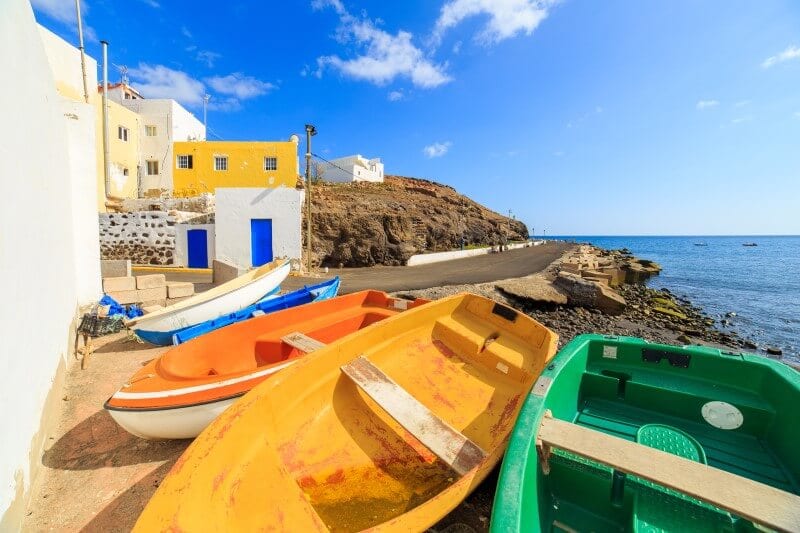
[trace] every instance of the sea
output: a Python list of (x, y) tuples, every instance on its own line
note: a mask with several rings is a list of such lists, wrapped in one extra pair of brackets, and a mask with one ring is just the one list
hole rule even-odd
[[(757, 343), (762, 354), (765, 347), (771, 346), (782, 349), (784, 359), (800, 364), (800, 236), (554, 236), (549, 238), (589, 243), (607, 249), (627, 248), (637, 257), (656, 261), (664, 268), (660, 275), (650, 279), (647, 284), (654, 288), (666, 288), (674, 294), (686, 298), (716, 320), (720, 329), (734, 332)], [(729, 324), (723, 325), (723, 318)]]

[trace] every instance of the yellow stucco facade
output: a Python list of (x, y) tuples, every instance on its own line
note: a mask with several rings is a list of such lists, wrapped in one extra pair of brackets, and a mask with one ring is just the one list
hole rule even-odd
[(206, 192), (214, 192), (217, 187), (295, 187), (298, 175), (298, 146), (296, 142), (199, 141), (195, 142), (174, 142), (173, 180), (175, 196), (190, 196)]
[[(97, 153), (98, 185), (98, 208), (101, 213), (106, 211), (106, 193), (110, 199), (121, 198), (138, 198), (139, 130), (139, 124), (140, 118), (138, 114), (109, 99), (109, 140), (110, 173), (107, 192), (105, 183), (102, 114), (102, 93), (95, 100), (96, 108), (97, 128), (96, 147)], [(122, 133), (119, 128), (125, 128)], [(142, 173), (147, 170), (141, 169)]]

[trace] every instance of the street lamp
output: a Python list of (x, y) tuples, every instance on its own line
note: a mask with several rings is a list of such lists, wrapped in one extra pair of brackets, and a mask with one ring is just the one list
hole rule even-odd
[(312, 270), (312, 247), (311, 242), (312, 238), (311, 215), (311, 187), (310, 172), (311, 150), (311, 137), (316, 135), (317, 131), (314, 125), (306, 124), (305, 129), (307, 137), (306, 148), (306, 166), (305, 179), (306, 185), (307, 229), (307, 265), (308, 273), (311, 274)]

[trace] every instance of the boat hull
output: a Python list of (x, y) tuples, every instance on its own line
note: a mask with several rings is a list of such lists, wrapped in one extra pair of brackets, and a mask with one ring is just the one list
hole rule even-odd
[[(320, 350), (253, 389), (218, 418), (194, 441), (156, 492), (136, 524), (135, 531), (182, 529), (319, 531), (334, 530), (414, 531), (427, 529), (459, 504), (488, 474), (499, 461), (524, 396), (555, 351), (557, 336), (525, 315), (476, 295), (459, 295), (422, 306), (373, 325)], [(367, 394), (356, 379), (369, 379), (370, 373), (345, 373), (358, 360), (374, 367), (406, 395), (379, 400), (381, 387)], [(453, 463), (447, 461), (431, 442), (447, 445), (456, 433), (480, 453), (465, 467), (459, 450)], [(415, 416), (407, 426), (409, 413), (422, 413), (440, 422), (415, 428)], [(402, 416), (392, 411), (397, 407), (408, 410)]]
[(195, 437), (240, 397), (243, 393), (236, 396), (194, 405), (164, 409), (157, 408), (147, 409), (123, 409), (104, 406), (116, 423), (128, 432), (141, 438), (148, 439), (186, 439)]
[[(144, 438), (159, 439), (195, 437), (219, 412), (213, 404), (244, 394), (259, 383), (302, 359), (308, 352), (291, 344), (285, 338), (299, 333), (317, 343), (332, 343), (345, 336), (408, 309), (425, 305), (427, 300), (406, 301), (392, 298), (379, 291), (361, 292), (301, 305), (227, 326), (174, 347), (141, 368), (105, 403), (105, 407), (125, 430)], [(180, 415), (185, 412), (191, 414), (191, 420), (181, 422)]]
[(135, 332), (142, 339), (157, 345), (168, 345), (172, 343), (172, 335), (191, 326), (235, 312), (258, 301), (278, 287), (288, 275), (291, 267), (288, 260), (274, 263), (273, 268), (266, 269), (262, 275), (246, 280), (233, 280), (208, 292), (213, 294), (201, 293), (177, 304), (127, 322), (129, 328)]
[[(654, 448), (745, 478), (789, 493), (800, 494), (800, 457), (795, 450), (800, 436), (795, 407), (800, 401), (800, 374), (781, 363), (753, 355), (728, 353), (706, 347), (651, 344), (639, 338), (581, 335), (565, 346), (541, 375), (520, 413), (502, 466), (492, 511), (491, 530), (497, 532), (560, 531), (754, 531), (749, 521), (705, 503), (631, 474), (619, 476), (619, 470), (575, 453), (551, 447), (546, 470), (536, 450), (546, 413), (584, 433), (590, 430)], [(654, 431), (660, 435), (657, 441), (647, 442), (643, 436)]]

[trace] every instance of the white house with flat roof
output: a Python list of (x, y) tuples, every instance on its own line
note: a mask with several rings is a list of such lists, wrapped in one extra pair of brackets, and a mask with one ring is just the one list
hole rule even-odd
[(139, 115), (139, 173), (139, 197), (144, 196), (148, 190), (173, 189), (173, 169), (175, 165), (173, 149), (173, 142), (206, 140), (205, 125), (173, 99), (149, 99), (138, 96), (138, 92), (123, 85), (119, 90), (111, 90), (108, 96), (123, 106)]
[(380, 158), (368, 159), (358, 154), (332, 160), (328, 162), (321, 163), (319, 167), (320, 178), (325, 181), (338, 183), (361, 182), (373, 182), (382, 183), (384, 180), (384, 166)]

